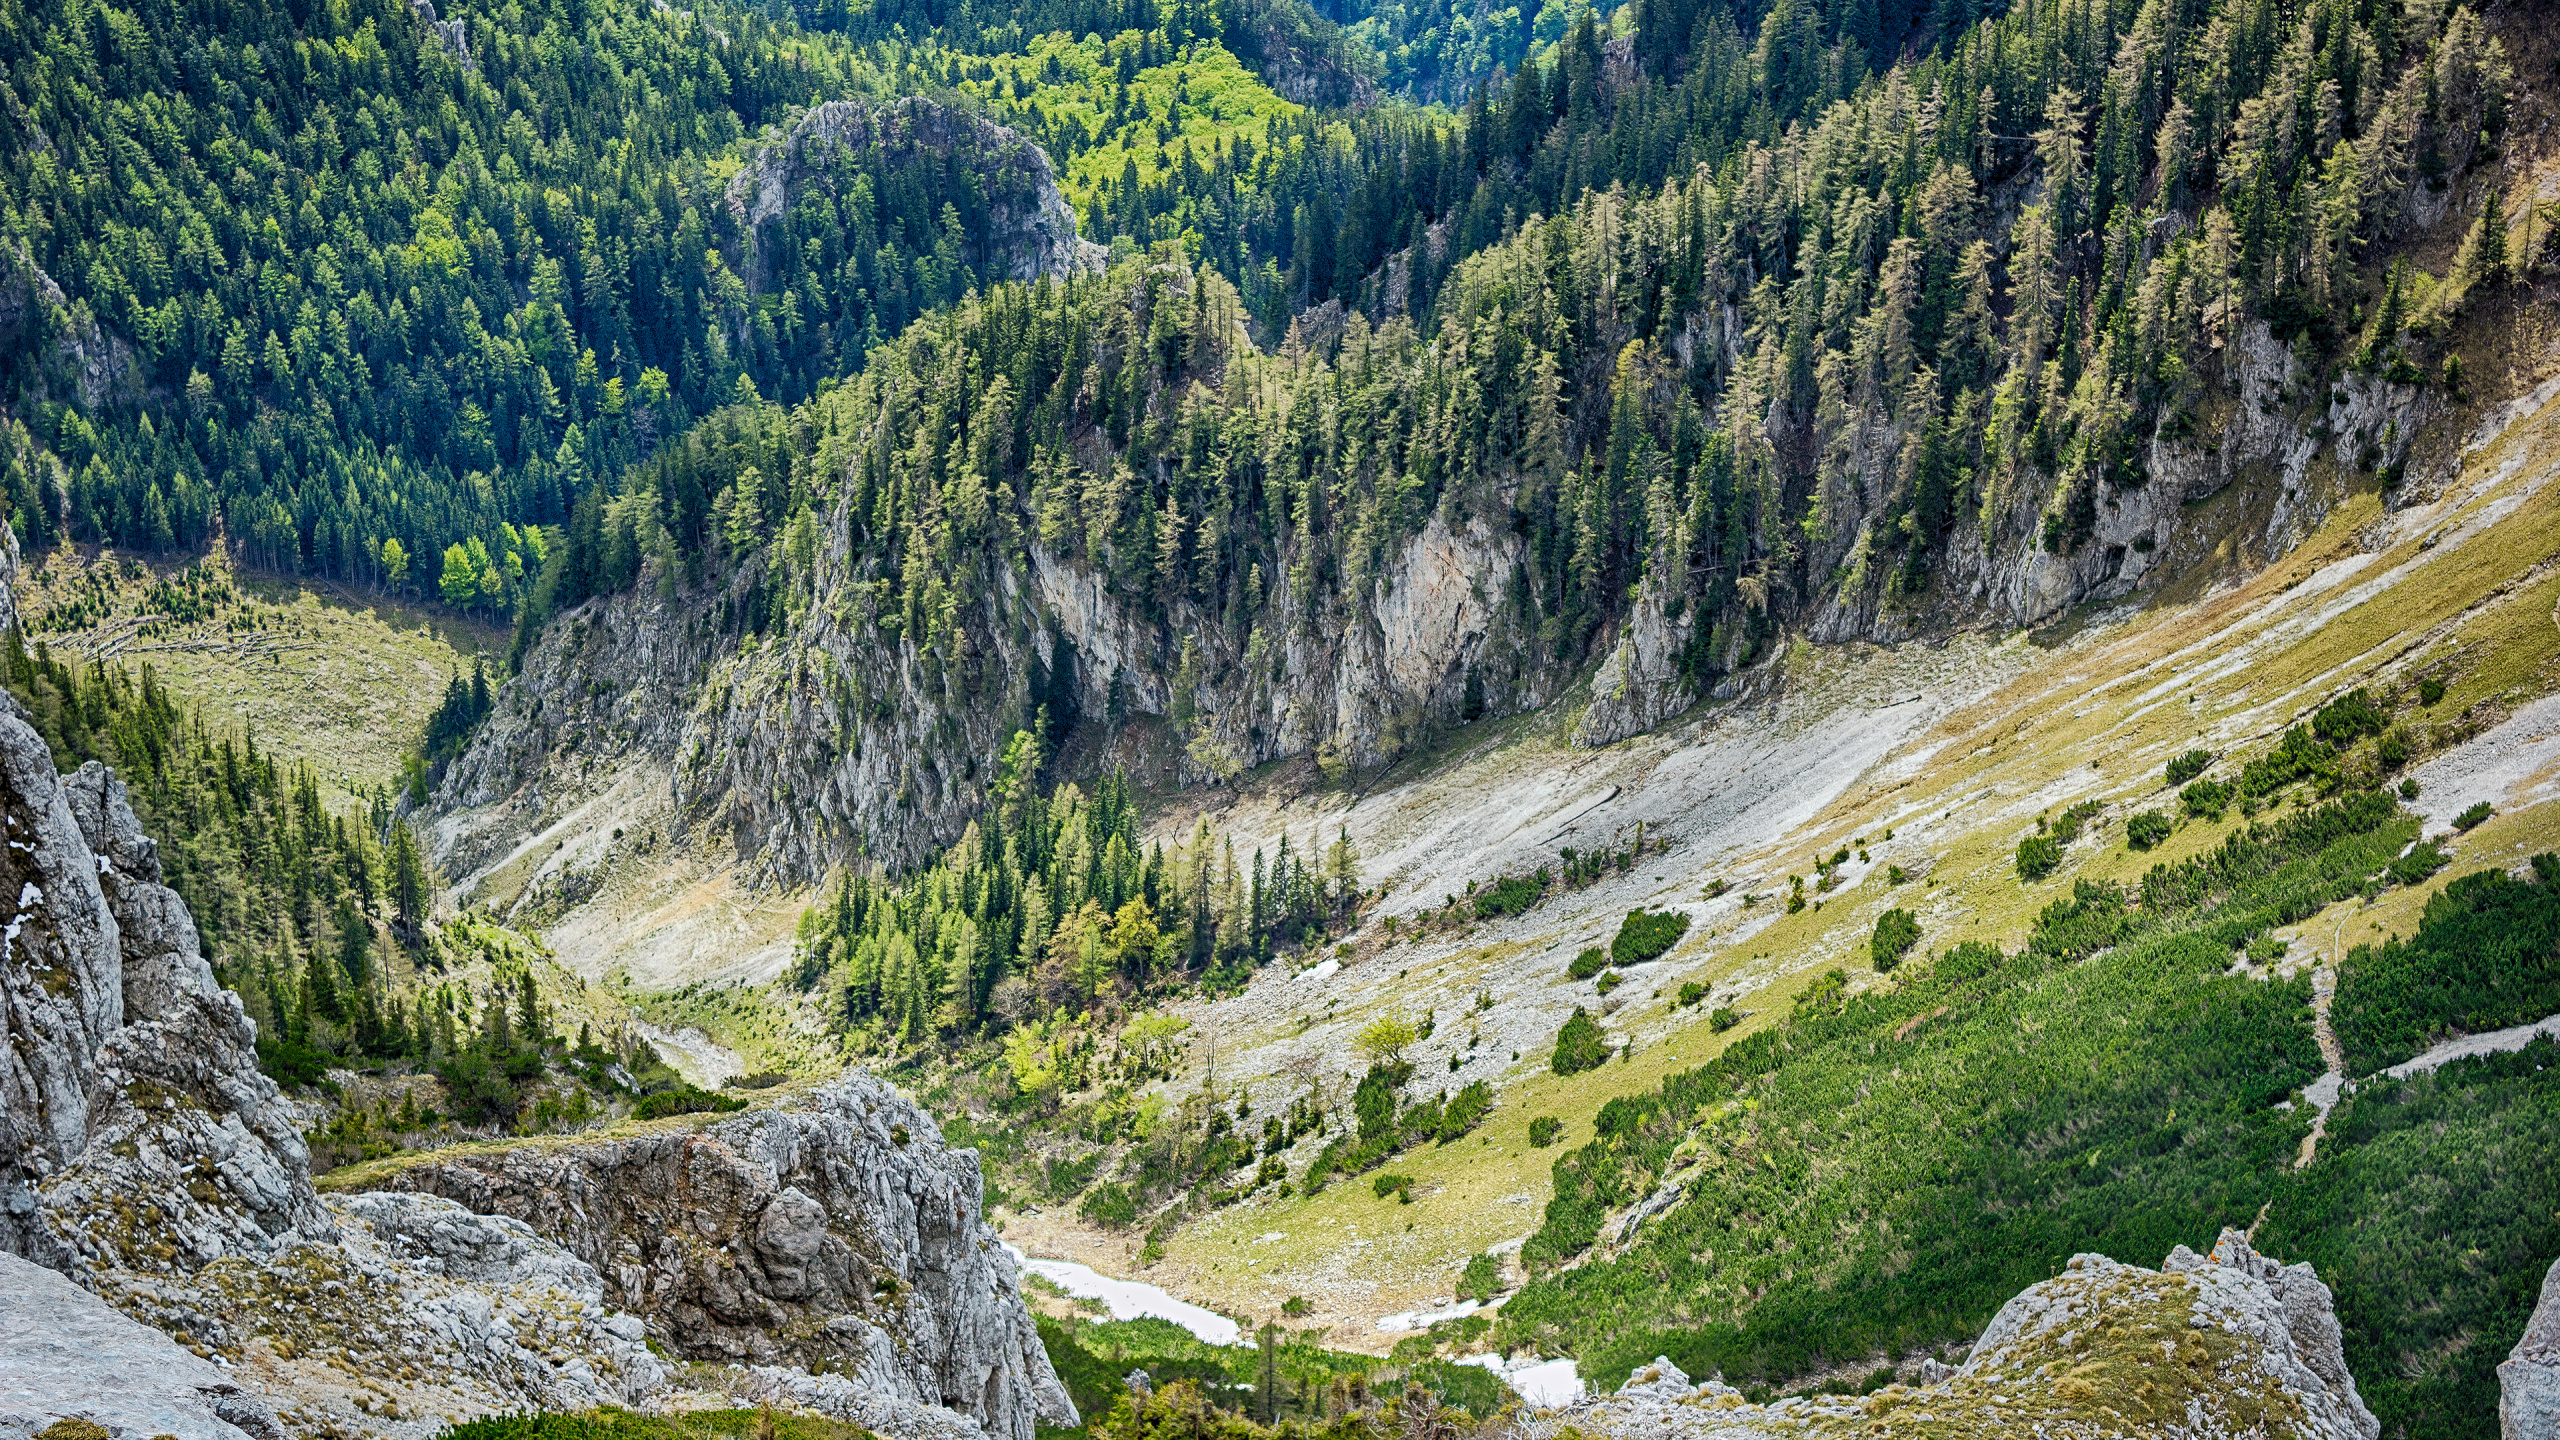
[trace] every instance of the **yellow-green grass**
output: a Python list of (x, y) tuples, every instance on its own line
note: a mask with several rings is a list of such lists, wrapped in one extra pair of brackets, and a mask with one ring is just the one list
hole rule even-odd
[[(2220, 822), (2183, 817), (2161, 771), (2168, 758), (2200, 743), (2223, 753), (2212, 774), (2228, 775), (2320, 703), (2357, 684), (2396, 694), (2424, 667), (2448, 682), (2446, 699), (2421, 713), (2412, 693), (2402, 714), (2422, 742), (2453, 739), (2560, 685), (2560, 483), (2548, 486), (2448, 551), (2441, 541), (2477, 516), (2484, 499), (2467, 488), (2501, 468), (2514, 446), (2560, 447), (2560, 421), (2547, 409), (2469, 457), (2440, 514), (2410, 513), (2351, 577), (2320, 572), (2363, 553), (2385, 511), (2371, 490), (2345, 495), (2314, 535), (2282, 560), (2188, 606), (2163, 606), (2108, 629), (2085, 624), (2007, 686), (1952, 713), (1918, 742), (1941, 758), (1913, 780), (1855, 786), (1812, 823), (1726, 868), (1813, 875), (1813, 858), (1862, 837), (1876, 864), (1861, 881), (1739, 936), (1693, 934), (1646, 983), (1655, 993), (1611, 1019), (1612, 1038), (1642, 1032), (1633, 1057), (1569, 1079), (1543, 1071), (1544, 1054), (1527, 1054), (1480, 1135), (1398, 1156), (1386, 1168), (1415, 1178), (1413, 1205), (1374, 1196), (1365, 1178), (1339, 1182), (1319, 1197), (1255, 1201), (1199, 1219), (1170, 1244), (1163, 1278), (1185, 1293), (1244, 1314), (1268, 1310), (1334, 1261), (1348, 1233), (1373, 1240), (1355, 1274), (1379, 1293), (1344, 1312), (1368, 1316), (1448, 1296), (1465, 1255), (1530, 1232), (1551, 1190), (1548, 1168), (1612, 1097), (1643, 1092), (1786, 1014), (1796, 994), (1834, 965), (1862, 984), (1891, 984), (1867, 967), (1866, 940), (1880, 911), (1901, 904), (1921, 914), (1925, 936), (1910, 965), (1965, 939), (2021, 945), (2038, 910), (2081, 878), (2132, 884), (2154, 864), (2198, 854), (2248, 822), (2235, 806)], [(2498, 816), (2460, 840), (2457, 862), (2431, 882), (2356, 908), (2362, 940), (2412, 929), (2425, 896), (2467, 869), (2514, 863), (2560, 839), (2560, 806)], [(2049, 879), (2029, 886), (2015, 876), (2015, 845), (2036, 819), (2086, 797), (2108, 806)], [(1704, 1007), (1678, 1012), (1672, 998), (1680, 980), (1731, 981), (1746, 972), (1767, 982), (1748, 994), (1739, 1028), (1713, 1033)], [(2147, 853), (2127, 847), (2123, 819), (2145, 808), (2179, 817), (2170, 839)], [(1530, 1150), (1525, 1129), (1540, 1114), (1566, 1122), (1559, 1149)], [(1377, 1348), (1398, 1337), (1362, 1328), (1332, 1341)], [(2336, 612), (2291, 634), (2277, 630), (2315, 606)], [(1888, 887), (1883, 866), (1894, 861), (1927, 875)], [(2245, 663), (2206, 678), (2208, 667), (2246, 646)], [(2478, 722), (2436, 735), (2432, 724), (2468, 713)], [(2385, 578), (2377, 593), (2340, 604), (2353, 587)], [(2458, 416), (2443, 430), (2466, 435), (2474, 417)], [(2300, 927), (2306, 937), (2335, 920), (2334, 913)], [(1757, 885), (1783, 906), (1784, 888)]]
[(149, 623), (151, 585), (186, 566), (70, 548), (27, 557), (16, 594), (28, 642), (47, 644), (60, 660), (104, 657), (132, 668), (148, 663), (174, 696), (219, 726), (247, 726), (261, 747), (292, 765), (308, 765), (341, 802), (392, 782), (454, 673), (468, 675), (475, 656), (502, 656), (504, 632), (445, 610), (329, 584), (232, 570), (218, 548), (203, 559), (225, 581), (236, 598), (200, 624)]

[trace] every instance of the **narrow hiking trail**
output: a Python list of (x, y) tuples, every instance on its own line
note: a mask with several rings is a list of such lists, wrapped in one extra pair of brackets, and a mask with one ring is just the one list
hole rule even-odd
[(2346, 1088), (2344, 1075), (2345, 1055), (2330, 1020), (2337, 987), (2337, 956), (2319, 963), (2313, 971), (2312, 1007), (2315, 1036), (2326, 1066), (2322, 1075), (2304, 1089), (2305, 1101), (2316, 1109), (2313, 1126), (2301, 1141), (2294, 1168), (2308, 1167), (2325, 1132), (2327, 1118)]

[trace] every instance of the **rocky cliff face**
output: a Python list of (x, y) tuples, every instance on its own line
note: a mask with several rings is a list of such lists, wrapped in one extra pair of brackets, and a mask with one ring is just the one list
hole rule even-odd
[(2501, 1440), (2560, 1440), (2560, 1261), (2556, 1261), (2543, 1278), (2537, 1305), (2522, 1335), (2506, 1361), (2497, 1368), (2502, 1392), (2499, 1415)]
[(926, 1112), (859, 1070), (792, 1102), (733, 1118), (616, 1140), (431, 1157), (401, 1172), (395, 1185), (448, 1197), (477, 1212), (515, 1217), (596, 1268), (611, 1304), (639, 1312), (665, 1346), (695, 1359), (789, 1365), (843, 1376), (853, 1390), (922, 1418), (938, 1407), (970, 1417), (992, 1435), (1031, 1440), (1036, 1419), (1071, 1426), (1077, 1418), (1019, 1298), (1013, 1266), (983, 1218), (975, 1152), (949, 1150)]
[(2346, 1369), (2330, 1292), (2306, 1264), (2287, 1266), (2255, 1252), (2240, 1232), (2227, 1229), (2207, 1256), (2179, 1246), (2156, 1272), (2092, 1254), (2075, 1256), (2062, 1276), (2030, 1287), (2004, 1306), (1956, 1370), (1925, 1360), (1923, 1384), (1893, 1384), (1869, 1396), (1816, 1396), (1755, 1406), (1718, 1380), (1694, 1384), (1665, 1359), (1638, 1370), (1618, 1394), (1556, 1417), (1584, 1431), (1632, 1440), (1772, 1440), (1778, 1436), (1980, 1436), (2317, 1437), (2321, 1440), (2375, 1440), (2380, 1429)]
[[(279, 1435), (258, 1394), (307, 1419), (424, 1436), (427, 1416), (633, 1400), (659, 1384), (665, 1371), (644, 1349), (638, 1320), (607, 1314), (595, 1272), (514, 1222), (477, 1218), (430, 1196), (364, 1196), (324, 1207), (290, 1105), (256, 1066), (254, 1026), (202, 957), (197, 932), (113, 773), (93, 763), (65, 777), (13, 701), (0, 700), (0, 888), (12, 893), (0, 956), (0, 1254), (36, 1261), (178, 1343), (151, 1345), (20, 1269), (8, 1271), (9, 1311), (53, 1315), (98, 1356), (131, 1361), (132, 1383), (109, 1386), (51, 1346), (0, 1345), (0, 1436), (19, 1414), (86, 1415), (116, 1434)], [(369, 1424), (397, 1418), (405, 1402), (415, 1426)]]
[[(177, 1343), (150, 1343), (22, 1270), (0, 1271), (12, 1317), (22, 1300), (130, 1360), (137, 1408), (97, 1401), (58, 1348), (0, 1345), (0, 1438), (24, 1415), (86, 1414), (115, 1435), (262, 1435), (255, 1396), (269, 1397), (288, 1425), (424, 1438), (454, 1415), (637, 1402), (669, 1376), (646, 1344), (650, 1326), (691, 1355), (824, 1365), (831, 1375), (774, 1370), (761, 1383), (901, 1437), (961, 1437), (986, 1431), (1031, 1440), (1035, 1418), (1075, 1419), (1021, 1302), (1011, 1264), (983, 1222), (975, 1154), (947, 1150), (925, 1113), (863, 1074), (778, 1109), (616, 1141), (433, 1160), (412, 1173), (413, 1190), (320, 1198), (288, 1103), (256, 1068), (255, 1034), (235, 995), (219, 987), (120, 782), (101, 765), (58, 777), (43, 741), (0, 697), (0, 885), (14, 891), (0, 953), (0, 1254), (31, 1258)], [(246, 1398), (196, 1405), (212, 1374)]]
[(921, 97), (907, 97), (882, 105), (859, 99), (826, 102), (808, 111), (779, 140), (766, 146), (731, 180), (727, 202), (756, 242), (738, 267), (752, 292), (763, 293), (770, 275), (770, 245), (790, 243), (777, 224), (805, 188), (833, 188), (838, 159), (851, 158), (866, 170), (892, 174), (923, 161), (958, 157), (981, 178), (989, 206), (986, 230), (970, 237), (971, 259), (978, 272), (1016, 281), (1099, 271), (1107, 251), (1077, 235), (1075, 215), (1058, 187), (1046, 152), (1010, 129)]
[(265, 1253), (289, 1237), (326, 1240), (332, 1231), (311, 1190), (308, 1155), (273, 1084), (255, 1069), (254, 1032), (236, 996), (217, 985), (182, 902), (161, 881), (155, 846), (140, 831), (121, 783), (97, 764), (58, 778), (46, 745), (11, 703), (0, 714), (0, 822), (10, 843), (0, 861), (0, 888), (14, 894), (0, 958), (0, 1002), (7, 1042), (0, 1057), (0, 1122), (9, 1133), (0, 1157), (0, 1249), (74, 1272), (97, 1267), (181, 1272), (234, 1253)]
[[(1096, 720), (1145, 721), (1187, 709), (1204, 718), (1197, 740), (1151, 785), (1215, 781), (1269, 760), (1315, 754), (1372, 767), (1420, 739), (1431, 722), (1463, 716), (1471, 688), (1497, 713), (1544, 705), (1568, 677), (1535, 657), (1534, 636), (1507, 600), (1523, 540), (1489, 516), (1439, 515), (1383, 563), (1353, 621), (1244, 654), (1204, 615), (1148, 616), (1123, 600), (1101, 576), (1037, 548), (967, 622), (963, 652), (947, 660), (873, 628), (843, 548), (849, 518), (839, 509), (820, 528), (828, 537), (794, 620), (766, 639), (742, 645), (713, 621), (723, 601), (770, 583), (769, 558), (752, 561), (719, 589), (662, 595), (649, 586), (592, 601), (549, 625), (441, 785), (427, 819), (433, 858), (469, 899), (539, 922), (590, 894), (615, 853), (595, 832), (610, 828), (724, 842), (758, 882), (807, 883), (854, 855), (911, 863), (955, 839), (984, 803), (994, 755), (1037, 706), (1028, 678), (1057, 659), (1075, 710)], [(1188, 692), (1179, 695), (1182, 636), (1198, 640)]]
[[(856, 856), (903, 866), (952, 841), (983, 806), (991, 764), (1008, 734), (1043, 705), (1115, 735), (1181, 718), (1141, 778), (1151, 789), (1219, 782), (1255, 765), (1296, 756), (1367, 770), (1401, 755), (1439, 726), (1540, 708), (1570, 692), (1577, 677), (1520, 593), (1527, 543), (1498, 503), (1472, 514), (1453, 502), (1387, 555), (1330, 622), (1254, 633), (1179, 601), (1161, 614), (1094, 569), (1027, 541), (990, 592), (955, 616), (958, 643), (929, 649), (871, 623), (878, 584), (852, 567), (844, 539), (857, 525), (845, 483), (818, 519), (819, 550), (808, 569), (783, 576), (768, 553), (695, 590), (644, 584), (553, 620), (437, 793), (428, 818), (436, 860), (471, 899), (541, 924), (593, 893), (611, 857), (593, 835), (607, 826), (726, 848), (754, 884), (805, 884)], [(2233, 339), (2231, 413), (2151, 440), (2146, 482), (2101, 497), (2090, 541), (2058, 554), (2039, 538), (2050, 495), (1992, 488), (1981, 514), (1957, 526), (1926, 591), (1900, 594), (1875, 528), (1888, 520), (1882, 471), (1824, 501), (1806, 569), (1823, 579), (1807, 597), (1751, 596), (1784, 622), (1702, 615), (1645, 586), (1598, 637), (1588, 702), (1569, 733), (1577, 747), (1596, 748), (1644, 731), (1700, 701), (1697, 675), (1720, 673), (1727, 697), (1770, 684), (1768, 639), (1792, 626), (1819, 643), (1897, 643), (1967, 628), (2034, 626), (2083, 601), (2121, 599), (2238, 556), (2283, 554), (2344, 494), (2338, 456), (2395, 464), (2435, 403), (2423, 391), (2360, 375), (2342, 378), (2322, 426), (2305, 429), (2288, 397), (2301, 381), (2288, 350), (2253, 321)], [(748, 214), (770, 214), (813, 148), (887, 123), (853, 111), (813, 118), (733, 193)], [(713, 618), (788, 591), (787, 620), (745, 643)], [(1147, 281), (1181, 304), (1197, 277), (1167, 266)], [(578, 813), (616, 790), (648, 801), (604, 820)], [(1287, 579), (1268, 576), (1255, 607), (1284, 605)]]

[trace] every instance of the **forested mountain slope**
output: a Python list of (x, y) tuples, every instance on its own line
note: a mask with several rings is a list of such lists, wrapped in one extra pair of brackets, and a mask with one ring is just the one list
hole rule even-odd
[[(1390, 760), (1429, 726), (1541, 706), (1605, 658), (1581, 738), (1600, 744), (1640, 729), (1763, 659), (1779, 634), (1893, 640), (1969, 624), (2033, 624), (2084, 598), (2133, 595), (2226, 557), (2281, 554), (2358, 475), (2396, 483), (2408, 441), (2432, 409), (2449, 320), (2532, 264), (2501, 209), (2436, 264), (2374, 263), (2438, 221), (2504, 122), (2510, 65), (2474, 15), (2228, 6), (2194, 17), (2154, 4), (2130, 11), (2034, 6), (1982, 24), (1765, 140), (1770, 114), (1800, 106), (1775, 15), (1749, 54), (1724, 50), (1730, 24), (1706, 18), (1676, 93), (1635, 68), (1608, 79), (1589, 32), (1455, 132), (1463, 207), (1357, 289), (1365, 304), (1302, 311), (1270, 349), (1218, 265), (1167, 251), (1067, 285), (991, 288), (905, 335), (838, 391), (791, 411), (747, 404), (618, 477), (567, 528), (550, 609), (602, 602), (546, 632), (533, 672), (441, 793), (448, 812), (522, 796), (565, 737), (605, 735), (654, 757), (684, 824), (706, 823), (772, 878), (807, 881), (857, 853), (910, 861), (976, 813), (1001, 738), (1045, 708), (1053, 740), (1076, 718), (1163, 717), (1182, 758), (1150, 784), (1197, 782), (1290, 754), (1357, 768)], [(1470, 254), (1463, 232), (1496, 183), (1537, 186), (1557, 140), (1586, 168), (1604, 135), (1723, 156), (1646, 189), (1587, 190)], [(528, 817), (464, 822), (440, 853), (463, 873), (510, 854)], [(1223, 196), (1243, 182), (1180, 140), (1170, 175)], [(599, 727), (643, 669), (647, 718)], [(1291, 266), (1302, 300), (1327, 266)], [(2191, 506), (2239, 482), (2238, 508)]]

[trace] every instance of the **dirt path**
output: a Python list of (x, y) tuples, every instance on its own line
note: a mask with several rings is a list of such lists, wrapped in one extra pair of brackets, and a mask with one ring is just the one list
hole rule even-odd
[(2323, 963), (2313, 971), (2313, 1012), (2315, 1036), (2326, 1065), (2324, 1073), (2304, 1090), (2305, 1100), (2317, 1111), (2311, 1131), (2304, 1138), (2297, 1152), (2296, 1169), (2307, 1167), (2315, 1155), (2318, 1142), (2324, 1137), (2327, 1118), (2343, 1092), (2345, 1057), (2330, 1020), (2336, 991), (2336, 972), (2331, 963)]

